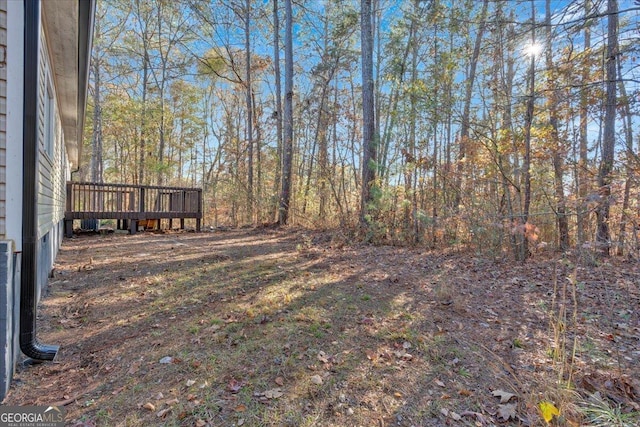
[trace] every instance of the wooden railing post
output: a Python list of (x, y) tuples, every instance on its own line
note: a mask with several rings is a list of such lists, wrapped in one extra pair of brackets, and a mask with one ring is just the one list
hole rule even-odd
[(145, 189), (146, 188), (142, 187), (140, 189), (139, 195), (140, 193), (139, 207), (139, 211), (142, 213), (146, 212), (145, 211)]

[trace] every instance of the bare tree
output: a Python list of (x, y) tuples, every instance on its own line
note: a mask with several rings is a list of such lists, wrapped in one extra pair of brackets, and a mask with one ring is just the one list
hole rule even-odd
[[(276, 102), (274, 115), (276, 120), (277, 156), (276, 172), (274, 179), (274, 195), (280, 189), (282, 184), (283, 142), (283, 130), (281, 84), (280, 59), (280, 28), (278, 8), (278, 0), (273, 0), (273, 28), (274, 60), (275, 87), (276, 95)], [(276, 221), (278, 214), (276, 208)]]
[(285, 0), (285, 93), (284, 116), (284, 138), (283, 142), (284, 156), (282, 176), (282, 187), (280, 197), (279, 224), (283, 225), (287, 224), (289, 217), (291, 189), (293, 148), (293, 110), (292, 106), (293, 100), (293, 59), (292, 36), (292, 11), (291, 0)]
[(374, 96), (373, 55), (372, 12), (372, 0), (361, 0), (361, 46), (362, 68), (362, 93), (363, 115), (362, 178), (360, 219), (361, 225), (366, 226), (370, 203), (373, 201), (372, 187), (375, 185), (376, 155), (375, 115)]
[(606, 56), (606, 91), (605, 112), (603, 136), (602, 156), (598, 174), (599, 196), (599, 203), (596, 209), (597, 227), (596, 241), (603, 256), (609, 256), (611, 243), (609, 221), (612, 173), (614, 157), (615, 133), (616, 106), (617, 92), (616, 86), (617, 72), (616, 58), (618, 54), (618, 36), (617, 32), (618, 22), (618, 9), (617, 0), (608, 0), (607, 17), (608, 32)]
[(469, 136), (470, 118), (470, 109), (473, 92), (473, 88), (483, 35), (486, 25), (486, 20), (488, 5), (488, 0), (484, 0), (481, 13), (479, 29), (476, 37), (468, 74), (465, 84), (465, 93), (463, 113), (461, 123), (457, 169), (456, 186), (456, 192), (454, 204), (454, 208), (457, 212), (463, 190), (462, 185), (464, 170), (465, 158), (467, 154), (467, 148)]
[[(563, 171), (564, 167), (564, 143), (560, 140), (559, 125), (559, 98), (559, 94), (555, 78), (556, 74), (556, 69), (554, 65), (552, 48), (549, 45), (546, 50), (546, 65), (549, 76), (549, 86), (550, 91), (549, 102), (549, 123), (551, 127), (551, 135), (554, 176), (554, 187), (556, 199), (556, 219), (558, 231), (559, 247), (563, 252), (569, 249), (569, 228), (568, 219), (566, 215), (566, 205), (563, 185), (564, 181)], [(547, 42), (551, 45), (552, 41), (551, 20), (551, 11), (550, 0), (546, 0), (545, 23)]]
[(254, 197), (253, 184), (254, 149), (253, 134), (253, 110), (252, 93), (251, 70), (251, 45), (250, 41), (251, 9), (251, 0), (246, 0), (245, 7), (244, 23), (245, 37), (245, 53), (246, 57), (245, 72), (246, 98), (247, 120), (246, 130), (248, 163), (247, 176), (247, 218), (250, 223), (254, 223), (253, 212)]
[[(577, 239), (579, 246), (586, 241), (586, 203), (588, 188), (588, 173), (587, 169), (588, 159), (588, 90), (582, 90), (580, 97), (579, 122), (579, 131), (580, 135), (579, 144), (579, 154), (577, 174), (578, 195), (579, 197), (577, 217)], [(591, 33), (590, 24), (587, 22), (584, 29), (584, 52), (587, 53), (591, 50)], [(581, 78), (583, 86), (589, 81), (590, 70), (589, 59), (587, 56), (584, 61)], [(591, 13), (591, 0), (585, 0), (585, 8), (584, 13), (586, 17)]]

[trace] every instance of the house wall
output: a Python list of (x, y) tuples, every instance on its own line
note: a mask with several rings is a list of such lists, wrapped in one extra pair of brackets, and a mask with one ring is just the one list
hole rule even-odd
[(7, 104), (6, 100), (7, 94), (7, 60), (6, 56), (7, 52), (7, 0), (0, 0), (0, 238), (4, 237), (6, 232), (6, 157), (6, 108)]
[[(6, 394), (13, 375), (15, 364), (20, 355), (19, 344), (20, 270), (22, 243), (23, 104), (24, 5), (22, 1), (0, 0), (0, 353), (0, 401)], [(69, 172), (63, 132), (57, 101), (55, 83), (45, 30), (41, 23), (39, 48), (37, 132), (38, 154), (37, 224), (38, 252), (38, 301), (48, 281), (48, 277), (63, 236), (62, 230), (64, 215), (65, 185)]]
[(19, 353), (18, 339), (20, 294), (20, 260), (22, 224), (22, 120), (23, 114), (22, 89), (23, 33), (24, 11), (22, 2), (0, 0), (0, 326), (0, 400), (4, 397), (9, 387)]
[(63, 226), (66, 191), (66, 181), (68, 174), (68, 164), (64, 141), (64, 137), (55, 81), (53, 73), (53, 66), (47, 40), (45, 27), (41, 23), (41, 33), (39, 47), (40, 53), (38, 78), (39, 82), (38, 93), (38, 142), (39, 150), (38, 173), (38, 215), (37, 224), (39, 244), (39, 287), (38, 300), (46, 286), (48, 277), (63, 237)]

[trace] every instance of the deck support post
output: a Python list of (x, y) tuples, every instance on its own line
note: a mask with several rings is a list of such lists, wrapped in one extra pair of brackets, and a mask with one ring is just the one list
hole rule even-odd
[(70, 238), (73, 236), (73, 220), (66, 220), (65, 219), (64, 224), (65, 237)]
[(138, 221), (136, 220), (130, 220), (129, 225), (129, 233), (132, 235), (137, 233), (138, 223)]

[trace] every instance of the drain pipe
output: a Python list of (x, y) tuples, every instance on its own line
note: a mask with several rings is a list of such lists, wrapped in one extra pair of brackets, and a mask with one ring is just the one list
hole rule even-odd
[(40, 19), (40, 0), (24, 0), (24, 80), (23, 149), (23, 211), (21, 273), (20, 314), (20, 331), (19, 338), (21, 351), (30, 359), (45, 361), (54, 359), (60, 346), (48, 345), (39, 343), (36, 337), (37, 285), (37, 248), (38, 244), (37, 233), (37, 178), (38, 170), (37, 111), (38, 89), (38, 50)]

